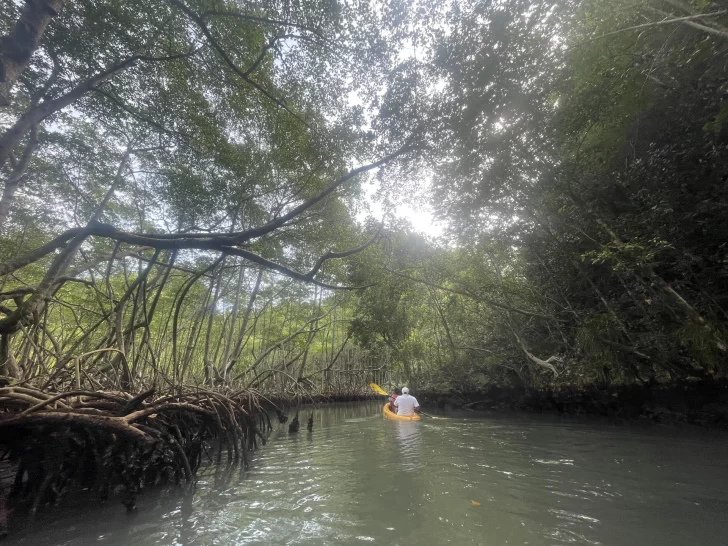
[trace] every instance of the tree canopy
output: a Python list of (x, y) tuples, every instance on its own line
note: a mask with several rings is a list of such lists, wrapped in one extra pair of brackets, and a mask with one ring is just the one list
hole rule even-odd
[[(726, 189), (728, 11), (713, 2), (670, 0), (560, 1), (402, 0), (387, 2), (169, 0), (161, 2), (30, 0), (0, 7), (0, 171), (5, 186), (0, 203), (0, 375), (37, 382), (83, 380), (97, 387), (135, 388), (148, 383), (240, 384), (272, 389), (354, 389), (372, 379), (412, 382), (431, 389), (476, 390), (490, 383), (643, 383), (725, 375), (728, 315)], [(382, 202), (428, 201), (448, 230), (439, 240), (417, 233), (401, 219), (368, 217), (363, 182), (377, 178)]]

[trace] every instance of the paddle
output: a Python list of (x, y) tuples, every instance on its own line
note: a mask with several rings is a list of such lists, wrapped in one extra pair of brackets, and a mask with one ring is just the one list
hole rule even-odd
[[(386, 396), (390, 394), (383, 390), (380, 386), (375, 383), (370, 383), (369, 385), (372, 390), (378, 394)], [(446, 418), (432, 416), (420, 410), (419, 413), (420, 414), (424, 415), (433, 419), (444, 419)]]
[(375, 383), (370, 383), (369, 385), (371, 389), (375, 391), (377, 394), (387, 396), (390, 394), (385, 391), (379, 386)]

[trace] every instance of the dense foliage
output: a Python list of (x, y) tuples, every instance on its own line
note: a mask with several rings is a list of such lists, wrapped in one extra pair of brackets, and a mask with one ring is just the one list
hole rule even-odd
[(538, 383), (559, 377), (564, 383), (634, 383), (721, 376), (726, 373), (726, 230), (724, 210), (728, 175), (726, 168), (726, 11), (717, 5), (669, 0), (662, 2), (501, 3), (459, 2), (452, 8), (448, 35), (435, 40), (429, 79), (443, 82), (442, 90), (431, 97), (432, 178), (439, 212), (450, 221), (455, 249), (442, 247), (407, 273), (429, 288), (440, 285), (440, 303), (433, 293), (427, 312), (442, 319), (437, 329), (453, 354), (438, 357), (442, 372), (437, 380), (457, 389), (478, 388), (491, 381)]
[[(566, 1), (400, 0), (384, 3), (195, 1), (141, 2), (72, 2), (35, 0), (2, 5), (0, 161), (5, 187), (1, 201), (0, 369), (13, 379), (87, 382), (94, 387), (138, 388), (141, 384), (228, 383), (276, 389), (352, 390), (370, 380), (418, 383), (434, 389), (475, 390), (491, 383), (633, 383), (722, 376), (726, 372), (728, 288), (726, 207), (728, 14), (722, 6), (704, 1), (660, 0)], [(441, 239), (428, 239), (397, 220), (364, 220), (367, 203), (360, 188), (376, 175), (384, 204), (410, 199), (421, 188), (449, 230)]]

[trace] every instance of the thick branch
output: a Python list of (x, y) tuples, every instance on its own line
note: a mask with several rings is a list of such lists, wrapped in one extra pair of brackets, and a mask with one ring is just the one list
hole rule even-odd
[(13, 149), (32, 126), (36, 126), (47, 117), (73, 103), (94, 87), (130, 66), (136, 61), (138, 57), (131, 57), (109, 69), (82, 82), (66, 93), (55, 99), (49, 100), (31, 108), (22, 115), (13, 126), (8, 129), (0, 138), (0, 168), (4, 165)]
[(100, 429), (102, 431), (112, 432), (132, 440), (149, 441), (149, 437), (140, 430), (132, 426), (123, 418), (96, 416), (74, 413), (43, 412), (4, 419), (0, 419), (0, 434), (8, 434), (17, 429), (32, 426), (46, 425), (66, 427), (74, 425)]
[(28, 253), (0, 264), (0, 277), (13, 272), (27, 265), (35, 262), (58, 249), (63, 247), (72, 239), (86, 230), (86, 228), (71, 228), (39, 248)]
[(64, 246), (73, 238), (84, 238), (90, 236), (106, 237), (120, 242), (158, 249), (187, 249), (214, 250), (243, 257), (253, 262), (300, 281), (311, 283), (330, 289), (349, 289), (353, 287), (341, 287), (316, 281), (313, 277), (323, 263), (329, 259), (348, 256), (365, 249), (373, 241), (349, 251), (328, 254), (321, 258), (314, 269), (306, 274), (295, 271), (236, 246), (251, 239), (260, 237), (274, 231), (330, 195), (346, 182), (358, 175), (386, 164), (409, 149), (404, 147), (376, 162), (358, 168), (335, 180), (325, 189), (315, 196), (305, 201), (287, 213), (259, 227), (234, 234), (201, 234), (197, 233), (165, 234), (138, 234), (123, 232), (110, 225), (92, 221), (84, 228), (76, 228), (68, 230), (45, 245), (19, 258), (0, 264), (0, 275), (5, 275), (36, 261)]
[(191, 52), (161, 57), (153, 57), (142, 55), (134, 55), (120, 62), (108, 69), (82, 82), (66, 93), (57, 98), (43, 102), (31, 108), (22, 115), (13, 126), (8, 129), (0, 138), (0, 168), (4, 165), (13, 149), (32, 126), (37, 125), (49, 116), (72, 104), (88, 92), (93, 90), (100, 84), (117, 74), (132, 66), (138, 61), (163, 62), (188, 57), (195, 54), (197, 50)]

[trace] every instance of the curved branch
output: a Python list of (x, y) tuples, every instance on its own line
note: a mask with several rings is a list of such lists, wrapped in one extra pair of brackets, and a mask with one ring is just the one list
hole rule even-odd
[(367, 288), (362, 286), (353, 287), (345, 286), (333, 285), (321, 282), (313, 278), (313, 275), (300, 273), (287, 267), (272, 261), (266, 259), (258, 255), (246, 250), (233, 247), (220, 247), (221, 251), (227, 254), (235, 255), (243, 257), (268, 269), (272, 270), (299, 281), (314, 284), (323, 288), (335, 290), (354, 290)]
[(321, 283), (313, 278), (323, 263), (329, 259), (345, 257), (361, 251), (374, 242), (374, 240), (352, 250), (338, 253), (328, 253), (319, 260), (313, 270), (306, 274), (297, 272), (237, 246), (252, 239), (261, 237), (278, 229), (330, 195), (346, 182), (363, 173), (384, 165), (412, 148), (405, 146), (376, 162), (359, 167), (336, 179), (318, 194), (302, 203), (287, 213), (259, 227), (233, 234), (195, 233), (161, 234), (138, 234), (123, 232), (113, 226), (92, 220), (86, 227), (70, 229), (43, 246), (21, 257), (0, 264), (0, 275), (5, 275), (36, 261), (64, 246), (73, 238), (83, 239), (89, 236), (106, 237), (120, 242), (158, 249), (186, 249), (215, 250), (243, 257), (258, 264), (300, 281), (317, 284), (325, 288), (334, 289), (357, 289), (366, 287), (343, 287)]
[(374, 235), (364, 244), (347, 251), (339, 252), (328, 252), (320, 258), (315, 265), (305, 276), (313, 278), (323, 265), (327, 261), (331, 259), (338, 259), (347, 257), (355, 254), (361, 252), (373, 244), (378, 240), (383, 228), (383, 224), (382, 222)]
[(236, 18), (249, 21), (253, 21), (268, 24), (296, 28), (320, 35), (319, 31), (311, 27), (301, 24), (288, 21), (250, 15), (235, 12), (216, 10), (208, 10), (200, 14), (200, 18), (204, 19), (212, 16)]
[[(342, 185), (359, 175), (383, 166), (400, 156), (414, 149), (412, 145), (406, 144), (394, 152), (375, 162), (354, 169), (331, 182), (327, 187), (318, 194), (308, 199), (287, 213), (272, 220), (258, 227), (229, 234), (219, 234), (207, 232), (167, 233), (156, 233), (126, 234), (124, 242), (135, 244), (154, 246), (156, 248), (174, 249), (191, 248), (209, 248), (204, 246), (190, 247), (186, 246), (189, 239), (209, 240), (214, 239), (217, 243), (232, 246), (236, 246), (261, 237), (282, 227), (295, 218), (333, 193)], [(111, 226), (106, 226), (111, 232), (120, 233)]]
[(326, 317), (336, 308), (333, 307), (322, 315), (312, 318), (305, 323), (297, 330), (291, 334), (268, 347), (254, 363), (244, 371), (233, 378), (233, 382), (238, 380), (248, 373), (255, 370), (260, 363), (273, 351), (287, 342), (307, 331), (308, 326)]
[[(646, 23), (628, 27), (607, 33), (579, 42), (568, 48), (569, 50), (581, 45), (607, 37), (634, 30), (640, 30), (646, 28), (671, 24), (676, 23), (686, 23), (695, 19), (699, 19), (722, 16), (728, 14), (728, 10), (720, 10), (715, 12), (679, 17), (673, 17), (669, 14), (665, 14), (671, 18), (659, 21)], [(728, 33), (714, 29), (701, 28), (701, 29), (715, 34), (724, 38), (728, 38)]]
[(335, 180), (326, 188), (321, 192), (293, 209), (288, 213), (269, 222), (259, 227), (237, 234), (235, 237), (237, 243), (245, 242), (271, 232), (281, 227), (290, 220), (296, 217), (309, 208), (321, 201), (336, 190), (345, 183), (358, 175), (380, 167), (388, 163), (407, 152), (413, 149), (412, 145), (406, 144), (394, 152), (375, 162), (354, 169)]
[(134, 55), (123, 60), (108, 69), (93, 76), (80, 83), (69, 91), (57, 98), (43, 102), (27, 110), (0, 138), (0, 167), (2, 167), (8, 159), (12, 150), (31, 127), (38, 124), (49, 116), (72, 104), (88, 92), (93, 90), (102, 83), (117, 74), (132, 66), (138, 61), (161, 62), (174, 60), (195, 55), (199, 48), (190, 52), (160, 57), (154, 57), (142, 55)]
[(65, 246), (71, 239), (84, 232), (86, 228), (73, 228), (66, 231), (44, 245), (35, 250), (13, 259), (0, 264), (0, 276), (6, 275), (28, 265)]
[(241, 79), (256, 89), (263, 95), (288, 113), (297, 120), (307, 126), (309, 125), (299, 116), (289, 108), (285, 101), (274, 96), (259, 84), (253, 80), (237, 66), (224, 49), (216, 40), (202, 18), (178, 0), (168, 0), (172, 5), (177, 7), (187, 15), (189, 19), (195, 23), (205, 36), (209, 42), (232, 71), (236, 73)]

